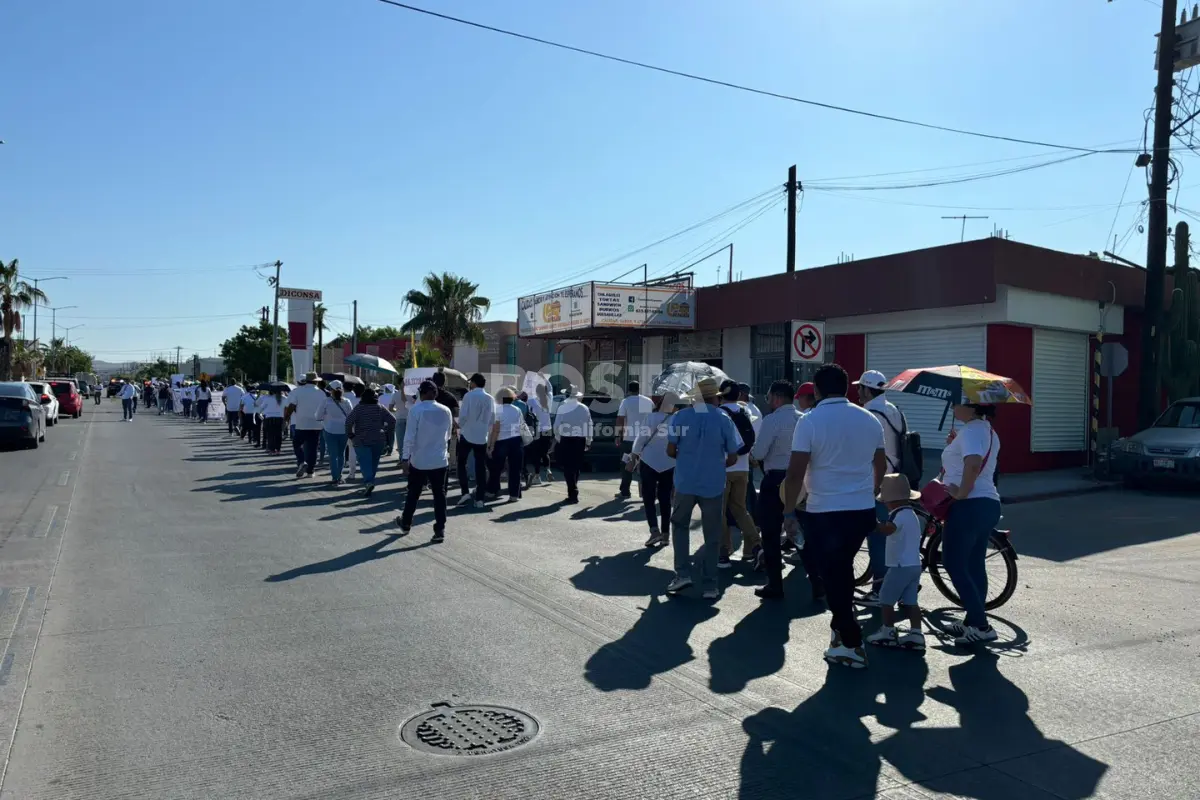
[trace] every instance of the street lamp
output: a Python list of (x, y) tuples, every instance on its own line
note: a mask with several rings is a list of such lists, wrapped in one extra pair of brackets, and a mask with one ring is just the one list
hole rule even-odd
[[(65, 276), (55, 276), (46, 278), (35, 278), (31, 279), (34, 284), (35, 293), (40, 282), (46, 282), (54, 280), (70, 280)], [(34, 318), (33, 339), (35, 346), (37, 342), (37, 312), (38, 304), (35, 296), (34, 309)]]
[(65, 343), (68, 347), (70, 344), (70, 331), (74, 330), (80, 327), (84, 327), (87, 323), (81, 323), (74, 326), (64, 326), (64, 328), (66, 339)]
[[(52, 315), (52, 344), (56, 336), (56, 311), (59, 310), (74, 309), (79, 307), (76, 305), (67, 305), (69, 306), (51, 307)], [(35, 322), (35, 343), (36, 341), (36, 320)], [(36, 305), (35, 307), (35, 313), (36, 311)]]

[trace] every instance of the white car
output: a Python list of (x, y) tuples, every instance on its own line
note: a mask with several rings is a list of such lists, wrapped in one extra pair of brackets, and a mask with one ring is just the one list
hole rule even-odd
[(59, 420), (60, 405), (54, 393), (48, 383), (39, 381), (28, 381), (29, 385), (39, 397), (42, 405), (45, 411), (45, 420), (47, 426), (53, 426), (57, 424)]

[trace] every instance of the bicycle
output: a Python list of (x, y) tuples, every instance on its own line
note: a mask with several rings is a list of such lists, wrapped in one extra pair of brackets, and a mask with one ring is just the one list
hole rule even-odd
[[(984, 569), (988, 572), (988, 591), (984, 607), (989, 611), (1003, 606), (1015, 593), (1018, 576), (1017, 555), (1011, 541), (1010, 531), (996, 529), (990, 534)], [(914, 511), (923, 522), (920, 550), (922, 571), (927, 572), (940, 593), (953, 604), (961, 607), (961, 600), (954, 591), (952, 582), (941, 558), (941, 546), (943, 535), (943, 523), (933, 518), (924, 509), (913, 507)], [(865, 586), (871, 583), (867, 545), (865, 541), (855, 559), (855, 586)]]

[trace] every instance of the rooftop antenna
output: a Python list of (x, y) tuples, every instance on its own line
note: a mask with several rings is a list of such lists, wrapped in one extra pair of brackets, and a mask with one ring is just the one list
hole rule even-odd
[(942, 219), (953, 220), (962, 220), (962, 226), (960, 236), (960, 242), (965, 241), (965, 224), (968, 219), (989, 219), (989, 216), (979, 216), (967, 215), (962, 215), (941, 216)]

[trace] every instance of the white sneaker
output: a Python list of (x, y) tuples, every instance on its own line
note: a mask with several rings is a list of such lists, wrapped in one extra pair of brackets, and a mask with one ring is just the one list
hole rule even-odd
[(911, 629), (902, 633), (898, 639), (898, 646), (903, 649), (923, 652), (926, 648), (925, 637), (922, 631)]
[(831, 646), (824, 654), (825, 660), (830, 663), (849, 667), (853, 669), (862, 669), (867, 667), (867, 661), (864, 648), (851, 648), (840, 645)]
[(473, 499), (471, 495), (467, 494), (462, 496), (456, 504), (458, 507), (462, 507), (470, 505), (473, 503)]
[(962, 633), (955, 640), (955, 645), (966, 645), (985, 642), (997, 641), (998, 635), (994, 628), (989, 627), (985, 631), (971, 626), (965, 626)]
[(899, 637), (895, 627), (885, 625), (875, 632), (867, 636), (865, 640), (868, 644), (879, 646), (892, 647), (897, 647), (899, 644)]
[(484, 501), (479, 500), (475, 500), (473, 507), (478, 510), (486, 509), (486, 505)]
[(298, 478), (303, 478), (306, 472), (306, 468), (304, 464), (300, 464), (297, 469), (295, 475)]
[(689, 578), (681, 576), (675, 576), (667, 586), (666, 591), (669, 594), (675, 594), (693, 585), (693, 581)]
[(712, 588), (705, 590), (702, 594), (702, 598), (708, 600), (715, 600), (720, 598), (720, 591), (716, 588)]

